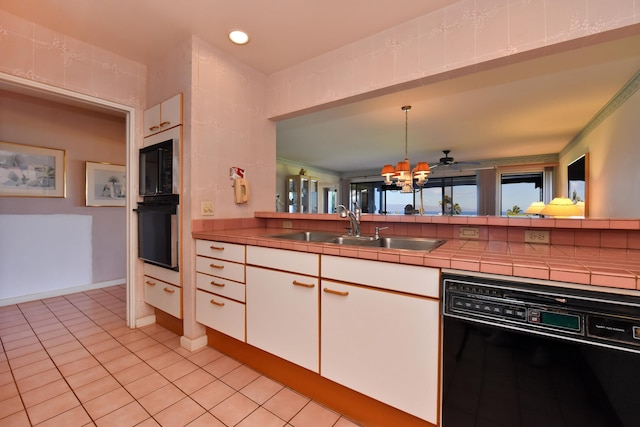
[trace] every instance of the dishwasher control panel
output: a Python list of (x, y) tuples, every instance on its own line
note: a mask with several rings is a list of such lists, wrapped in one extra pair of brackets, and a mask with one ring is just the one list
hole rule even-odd
[(615, 347), (640, 353), (640, 298), (629, 296), (500, 280), (443, 274), (443, 315), (462, 320), (530, 333), (555, 337), (609, 347)]

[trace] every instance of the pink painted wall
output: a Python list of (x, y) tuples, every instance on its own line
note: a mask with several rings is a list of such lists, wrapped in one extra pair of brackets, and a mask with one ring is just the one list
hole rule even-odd
[[(123, 116), (116, 117), (11, 92), (0, 91), (0, 141), (66, 150), (66, 198), (38, 198), (0, 197), (0, 215), (52, 215), (63, 214), (88, 215), (92, 217), (91, 245), (92, 249), (92, 281), (83, 285), (124, 279), (126, 275), (126, 215), (124, 207), (85, 207), (85, 161), (125, 164), (125, 121)], [(47, 236), (38, 236), (33, 246), (56, 247), (56, 242), (47, 242)], [(24, 257), (25, 264), (14, 268), (33, 268), (33, 258)], [(66, 271), (55, 271), (56, 275), (65, 275)]]
[[(463, 67), (470, 67), (468, 73), (476, 71), (471, 67), (492, 60), (551, 46), (569, 40), (592, 37), (596, 34), (640, 23), (640, 8), (637, 0), (611, 0), (607, 1), (579, 0), (548, 1), (542, 0), (518, 1), (495, 0), (487, 1), (463, 0), (457, 3), (389, 29), (271, 75), (268, 79), (268, 117), (292, 115), (330, 103), (343, 102), (351, 97), (365, 96), (377, 90), (426, 84), (430, 79), (448, 79), (452, 71), (460, 72)], [(550, 49), (541, 49), (538, 55), (551, 53)]]

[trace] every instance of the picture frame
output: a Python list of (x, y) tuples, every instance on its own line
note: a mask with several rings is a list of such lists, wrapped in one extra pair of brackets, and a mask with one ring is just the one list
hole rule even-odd
[(7, 142), (0, 142), (0, 196), (17, 197), (55, 197), (62, 198), (66, 197), (66, 154), (64, 150)]
[(107, 206), (124, 207), (126, 204), (126, 169), (124, 165), (120, 165), (108, 163), (86, 161), (86, 206)]

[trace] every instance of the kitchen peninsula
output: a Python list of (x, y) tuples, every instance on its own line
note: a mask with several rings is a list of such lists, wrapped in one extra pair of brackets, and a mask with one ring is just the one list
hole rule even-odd
[[(348, 223), (336, 215), (257, 212), (254, 218), (209, 220), (193, 220), (193, 237), (200, 245), (210, 243), (212, 247), (246, 248), (246, 317), (241, 320), (248, 337), (232, 338), (207, 324), (208, 344), (266, 374), (368, 425), (438, 425), (441, 406), (440, 386), (441, 338), (439, 273), (443, 271), (574, 288), (594, 290), (617, 294), (640, 295), (640, 220), (614, 219), (574, 219), (363, 215), (360, 233), (372, 236), (376, 227), (389, 227), (380, 233), (384, 236), (407, 236), (443, 239), (447, 242), (430, 252), (373, 248), (277, 239), (273, 235), (304, 230), (344, 233)], [(254, 305), (271, 305), (270, 290), (276, 291), (275, 284), (293, 283), (293, 292), (310, 291), (316, 300), (309, 310), (321, 321), (308, 328), (311, 337), (307, 350), (295, 351), (250, 342)], [(373, 386), (355, 375), (337, 375), (331, 361), (335, 350), (351, 370), (358, 365), (343, 348), (341, 357), (331, 337), (349, 329), (354, 316), (357, 320), (366, 319), (371, 328), (353, 328), (358, 346), (365, 346), (374, 339), (378, 350), (358, 354), (361, 362), (366, 361), (380, 378)], [(395, 385), (379, 384), (396, 374), (375, 370), (389, 365), (396, 354), (397, 362), (421, 381), (404, 380), (409, 394), (396, 401), (381, 390)], [(351, 317), (331, 301), (335, 294), (359, 298), (359, 292), (367, 293), (366, 304), (352, 307), (355, 312)], [(256, 269), (271, 274), (283, 274), (282, 280), (263, 280), (248, 271)], [(548, 243), (529, 243), (525, 234), (543, 235), (547, 232)], [(294, 359), (310, 348), (312, 363), (300, 362)], [(411, 352), (419, 352), (422, 366), (412, 367)], [(299, 303), (281, 295), (276, 301), (297, 307)], [(286, 322), (274, 328), (281, 336), (289, 334)], [(263, 290), (260, 298), (250, 299), (251, 287)], [(316, 267), (300, 267), (306, 263), (299, 255), (309, 256)], [(411, 401), (412, 393), (424, 402), (418, 409)], [(410, 342), (395, 342), (394, 330), (399, 337), (409, 337)], [(290, 316), (287, 322), (302, 323), (301, 318)], [(286, 305), (269, 315), (278, 316)], [(375, 338), (361, 337), (370, 331)], [(422, 304), (412, 308), (407, 302)], [(401, 311), (391, 314), (398, 305)]]
[[(316, 230), (346, 233), (347, 224), (336, 215), (322, 214), (294, 214), (267, 212), (257, 212), (253, 219), (193, 220), (193, 237), (308, 252), (382, 261), (545, 280), (549, 280), (631, 290), (640, 290), (640, 219), (560, 219), (546, 218), (475, 216), (404, 216), (362, 215), (362, 235), (373, 235), (376, 226), (387, 227), (381, 234), (392, 236), (408, 236), (446, 239), (445, 244), (429, 253), (400, 250), (364, 248), (278, 240), (267, 236), (292, 230)], [(549, 243), (525, 243), (526, 230), (549, 230)], [(463, 237), (468, 230), (478, 234), (471, 238)]]

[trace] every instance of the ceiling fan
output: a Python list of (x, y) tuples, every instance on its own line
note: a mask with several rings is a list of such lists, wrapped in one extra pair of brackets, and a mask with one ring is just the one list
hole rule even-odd
[(449, 156), (450, 150), (443, 150), (444, 156), (440, 158), (438, 163), (428, 165), (432, 168), (440, 166), (459, 166), (461, 167), (467, 165), (477, 165), (477, 162), (456, 162), (454, 158)]

